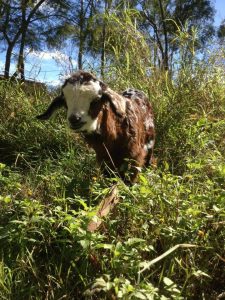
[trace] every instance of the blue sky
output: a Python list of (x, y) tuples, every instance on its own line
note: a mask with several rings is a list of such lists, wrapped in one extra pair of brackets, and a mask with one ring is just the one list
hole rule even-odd
[[(54, 51), (30, 52), (28, 50), (26, 53), (26, 77), (32, 79), (48, 83), (48, 84), (55, 85), (59, 84), (63, 77), (63, 75), (69, 74), (71, 69), (71, 62), (74, 68), (76, 68), (76, 63), (75, 59), (77, 56), (77, 52), (74, 53), (74, 47), (67, 47), (64, 52)], [(215, 18), (215, 25), (218, 27), (225, 18), (225, 0), (212, 0), (215, 4), (216, 13)], [(4, 65), (5, 53), (0, 53), (0, 74), (2, 74), (4, 69)], [(10, 70), (12, 74), (15, 70), (15, 64), (12, 62)], [(68, 58), (72, 56), (72, 61)]]
[(215, 25), (218, 26), (221, 24), (222, 20), (224, 20), (225, 18), (225, 0), (215, 0), (213, 1), (215, 4), (216, 11), (215, 20)]

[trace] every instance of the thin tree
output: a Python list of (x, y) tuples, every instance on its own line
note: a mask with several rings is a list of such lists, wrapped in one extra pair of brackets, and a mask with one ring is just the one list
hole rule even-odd
[[(12, 52), (16, 44), (21, 37), (24, 42), (28, 27), (32, 19), (37, 11), (40, 7), (46, 0), (42, 0), (36, 1), (32, 7), (29, 5), (30, 1), (28, 0), (21, 0), (19, 6), (17, 1), (9, 1), (3, 3), (3, 9), (4, 13), (1, 24), (0, 30), (6, 43), (6, 55), (5, 60), (4, 77), (9, 79)], [(20, 55), (20, 68), (24, 69), (24, 64)], [(26, 15), (28, 4), (31, 9), (27, 15)], [(18, 18), (20, 19), (20, 23), (18, 25)], [(23, 51), (24, 43), (23, 44), (21, 51)]]
[[(141, 13), (143, 18), (141, 22), (138, 24), (143, 31), (149, 36), (149, 46), (153, 48), (156, 55), (158, 55), (160, 68), (167, 70), (172, 68), (174, 53), (179, 54), (180, 50), (183, 54), (185, 52), (181, 49), (179, 43), (176, 42), (174, 38), (178, 32), (184, 28), (187, 32), (191, 33), (193, 27), (197, 27), (199, 35), (195, 42), (196, 49), (202, 49), (210, 39), (214, 33), (213, 23), (214, 11), (213, 3), (208, 0), (197, 1), (193, 0), (188, 1), (184, 0), (139, 0), (136, 7)], [(155, 45), (158, 47), (156, 52)]]
[(4, 74), (7, 79), (9, 76), (10, 66), (13, 50), (18, 49), (17, 69), (13, 76), (21, 75), (21, 79), (25, 80), (24, 55), (25, 46), (28, 46), (34, 49), (38, 50), (47, 45), (53, 31), (55, 36), (62, 36), (63, 32), (62, 27), (63, 20), (66, 18), (70, 5), (74, 1), (68, 0), (41, 0), (37, 1), (21, 0), (18, 6), (18, 1), (12, 1), (2, 6), (4, 10), (2, 25), (0, 32), (2, 32), (2, 38), (5, 42), (6, 48), (5, 71)]

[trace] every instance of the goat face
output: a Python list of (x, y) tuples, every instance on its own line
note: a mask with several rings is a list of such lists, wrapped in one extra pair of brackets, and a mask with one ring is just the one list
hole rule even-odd
[(71, 128), (77, 131), (90, 132), (96, 131), (97, 125), (97, 118), (92, 118), (89, 114), (90, 107), (92, 102), (100, 99), (102, 95), (103, 91), (103, 83), (98, 80), (92, 75), (86, 72), (79, 72), (74, 74), (68, 79), (66, 81), (62, 89), (63, 95), (64, 95), (67, 107), (67, 117), (69, 124)]
[(67, 119), (69, 124), (72, 129), (79, 132), (83, 132), (90, 133), (96, 131), (97, 127), (97, 118), (95, 118), (89, 114), (91, 103), (98, 101), (101, 97), (106, 87), (104, 83), (98, 80), (91, 74), (83, 71), (79, 71), (74, 73), (71, 77), (67, 79), (62, 87), (62, 92), (60, 96), (56, 97), (50, 105), (46, 112), (38, 117), (40, 119), (47, 119), (51, 116), (54, 111), (64, 105), (67, 109)]

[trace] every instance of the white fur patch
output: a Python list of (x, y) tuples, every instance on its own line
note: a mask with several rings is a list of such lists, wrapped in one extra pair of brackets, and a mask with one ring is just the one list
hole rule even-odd
[(147, 144), (144, 145), (144, 149), (147, 151), (153, 148), (154, 146), (154, 140), (150, 140)]
[(127, 102), (126, 98), (118, 94), (109, 88), (107, 88), (106, 92), (104, 93), (106, 93), (111, 97), (112, 101), (116, 108), (121, 114), (125, 114), (126, 112), (126, 100)]
[(78, 82), (75, 84), (67, 83), (63, 89), (63, 93), (65, 97), (67, 106), (68, 107), (67, 114), (67, 119), (74, 114), (79, 114), (81, 118), (81, 122), (86, 123), (79, 129), (76, 131), (83, 131), (92, 132), (97, 129), (97, 119), (92, 119), (88, 114), (90, 107), (91, 102), (95, 99), (100, 97), (101, 87), (99, 81), (91, 80), (82, 84)]
[(153, 119), (151, 118), (147, 118), (144, 124), (145, 124), (145, 128), (147, 129), (151, 128), (155, 128), (154, 127)]

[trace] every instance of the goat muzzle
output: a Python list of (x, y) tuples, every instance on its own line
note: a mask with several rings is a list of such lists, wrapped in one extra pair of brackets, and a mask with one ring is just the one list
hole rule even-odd
[(72, 114), (68, 119), (71, 129), (77, 130), (81, 128), (85, 123), (84, 121), (83, 123), (81, 116), (78, 114)]

